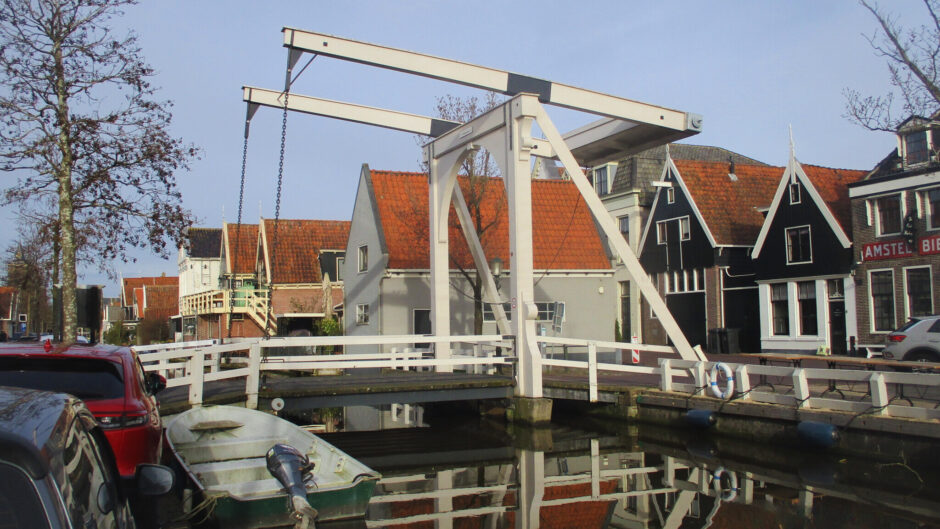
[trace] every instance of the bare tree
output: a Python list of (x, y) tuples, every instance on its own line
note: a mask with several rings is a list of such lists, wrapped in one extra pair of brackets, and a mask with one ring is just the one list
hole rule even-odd
[(27, 315), (27, 332), (33, 331), (39, 333), (45, 332), (52, 320), (49, 299), (49, 274), (52, 246), (39, 227), (34, 224), (26, 222), (17, 224), (18, 238), (6, 248), (3, 259), (4, 283), (16, 288), (17, 312)]
[[(459, 172), (465, 180), (461, 187), (469, 211), (474, 223), (474, 228), (485, 252), (489, 255), (488, 244), (491, 232), (498, 223), (500, 214), (505, 208), (505, 195), (499, 187), (503, 182), (493, 179), (500, 176), (498, 165), (487, 150), (482, 149), (465, 159)], [(487, 93), (482, 99), (475, 96), (464, 98), (448, 95), (437, 98), (436, 111), (438, 117), (446, 120), (464, 123), (494, 108), (502, 103), (502, 99), (496, 93)], [(483, 319), (483, 301), (482, 297), (483, 281), (478, 270), (467, 267), (464, 263), (472, 263), (472, 257), (451, 244), (449, 257), (451, 266), (455, 267), (470, 285), (474, 308), (474, 332), (482, 335)], [(415, 229), (428, 230), (426, 223), (412, 224)], [(495, 203), (493, 208), (483, 206), (487, 203)], [(451, 224), (455, 224), (457, 219), (451, 218)], [(422, 141), (427, 141), (431, 138), (421, 137)], [(428, 171), (427, 165), (423, 164), (423, 170)], [(481, 273), (490, 273), (487, 269)]]
[(940, 0), (922, 0), (926, 11), (925, 24), (915, 28), (906, 28), (900, 25), (896, 16), (885, 11), (876, 3), (870, 0), (859, 0), (861, 5), (873, 15), (879, 24), (879, 30), (866, 38), (877, 54), (885, 58), (889, 70), (891, 89), (886, 94), (878, 96), (864, 95), (854, 89), (845, 89), (847, 118), (870, 130), (895, 132), (903, 120), (913, 115), (928, 117), (940, 108), (940, 20)]
[[(166, 258), (170, 249), (182, 242), (182, 229), (193, 221), (190, 213), (182, 208), (173, 172), (184, 167), (198, 154), (196, 149), (169, 134), (171, 103), (153, 99), (155, 88), (149, 83), (155, 72), (144, 62), (134, 34), (112, 38), (108, 22), (137, 0), (0, 0), (0, 169), (18, 175), (16, 183), (4, 192), (4, 204), (22, 203), (49, 198), (56, 202), (48, 224), (55, 234), (62, 290), (64, 343), (76, 340), (75, 284), (77, 254), (84, 248), (101, 260), (125, 259), (130, 247), (150, 248)], [(94, 237), (81, 240), (78, 233), (94, 233)]]

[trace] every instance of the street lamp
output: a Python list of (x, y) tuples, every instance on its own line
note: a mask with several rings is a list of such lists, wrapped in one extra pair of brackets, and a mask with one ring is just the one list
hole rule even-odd
[(502, 272), (503, 266), (502, 260), (498, 256), (490, 261), (490, 270), (494, 280), (497, 292), (500, 288), (500, 277)]

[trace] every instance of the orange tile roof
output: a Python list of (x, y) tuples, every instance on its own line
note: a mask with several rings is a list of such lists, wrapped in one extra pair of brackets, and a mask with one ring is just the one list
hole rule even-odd
[[(224, 240), (226, 260), (226, 269), (237, 274), (254, 274), (257, 253), (258, 235), (258, 224), (236, 224), (226, 223)], [(236, 251), (236, 246), (238, 254), (234, 260), (234, 268), (232, 264), (232, 257)]]
[(134, 289), (142, 287), (145, 285), (178, 285), (178, 277), (174, 276), (162, 276), (158, 277), (140, 277), (124, 278), (122, 282), (122, 302), (127, 306), (132, 306), (134, 299)]
[(770, 206), (784, 171), (783, 167), (738, 164), (735, 168), (736, 180), (729, 177), (729, 164), (725, 162), (709, 162), (685, 160), (673, 160), (688, 191), (718, 245), (753, 245), (761, 228), (764, 218), (757, 208), (766, 208)]
[[(571, 181), (547, 180), (532, 180), (534, 269), (610, 269), (611, 265), (589, 210)], [(428, 214), (428, 187), (426, 173), (371, 171), (371, 182), (389, 255), (388, 267), (395, 269), (429, 269)], [(508, 208), (502, 178), (491, 178), (482, 190), (482, 223), (493, 222), (480, 239), (489, 260), (498, 257), (509, 267)], [(474, 268), (472, 258), (457, 221), (453, 206), (450, 212), (449, 232), (452, 264), (458, 263), (465, 268)], [(465, 197), (469, 196), (469, 179), (460, 177), (459, 181)]]
[(868, 171), (829, 168), (802, 164), (802, 168), (845, 232), (851, 237), (851, 212), (848, 191), (848, 184), (858, 181), (864, 178)]
[(178, 313), (179, 299), (179, 292), (178, 285), (146, 285), (140, 290), (143, 290), (143, 297), (145, 305), (140, 316), (141, 318), (145, 317), (149, 319), (164, 320)]
[[(319, 259), (319, 253), (324, 250), (338, 250), (345, 251), (349, 234), (351, 221), (279, 219), (277, 227), (277, 249), (272, 253), (276, 262), (272, 263), (273, 283), (278, 284), (318, 283), (322, 281)], [(275, 220), (265, 218), (262, 233), (265, 251), (271, 253), (274, 240)]]

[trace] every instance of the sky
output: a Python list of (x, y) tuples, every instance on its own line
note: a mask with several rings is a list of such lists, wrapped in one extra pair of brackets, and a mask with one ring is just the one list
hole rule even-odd
[[(896, 146), (893, 134), (869, 132), (844, 118), (846, 87), (877, 96), (888, 90), (888, 69), (864, 38), (877, 30), (875, 19), (855, 1), (789, 0), (656, 1), (616, 0), (515, 2), (483, 0), (475, 2), (432, 1), (200, 0), (144, 0), (113, 21), (115, 35), (136, 31), (146, 61), (155, 68), (159, 98), (173, 101), (172, 134), (201, 148), (201, 158), (176, 176), (185, 204), (198, 218), (198, 226), (217, 227), (237, 219), (245, 111), (241, 86), (283, 89), (287, 56), (280, 30), (286, 26), (463, 61), (598, 91), (704, 116), (703, 132), (683, 142), (723, 147), (770, 164), (785, 165), (789, 153), (790, 127), (798, 160), (808, 164), (868, 170)], [(280, 218), (350, 220), (362, 163), (379, 170), (419, 171), (420, 147), (411, 134), (300, 114), (288, 116)], [(437, 97), (484, 95), (478, 90), (319, 56), (292, 84), (293, 93), (433, 116)], [(282, 115), (277, 109), (260, 108), (252, 121), (248, 147), (243, 223), (274, 216)], [(110, 264), (123, 277), (178, 274), (175, 253), (167, 261), (145, 251), (132, 253), (137, 262)], [(907, 26), (922, 24), (922, 6), (915, 0), (882, 1)], [(550, 116), (562, 133), (597, 119), (594, 115), (549, 108)], [(105, 285), (105, 296), (118, 296), (117, 283), (94, 269), (81, 271), (80, 283)], [(16, 219), (11, 208), (0, 209), (0, 219), (8, 227)], [(14, 229), (0, 230), (2, 248), (13, 242)]]

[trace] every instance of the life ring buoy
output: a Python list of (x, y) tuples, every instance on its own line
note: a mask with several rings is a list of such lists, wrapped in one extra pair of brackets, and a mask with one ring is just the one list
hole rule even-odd
[[(722, 467), (718, 467), (713, 473), (713, 486), (716, 494), (723, 502), (730, 502), (735, 500), (738, 492), (738, 482), (736, 474), (732, 471), (727, 471)], [(721, 482), (721, 477), (726, 474), (728, 475), (730, 488), (726, 490), (722, 489)]]
[[(715, 397), (725, 400), (733, 394), (734, 386), (733, 370), (727, 365), (718, 361), (712, 367), (710, 371), (710, 382), (711, 390)], [(725, 387), (724, 391), (721, 391), (718, 386), (718, 373), (719, 369), (725, 375)]]

